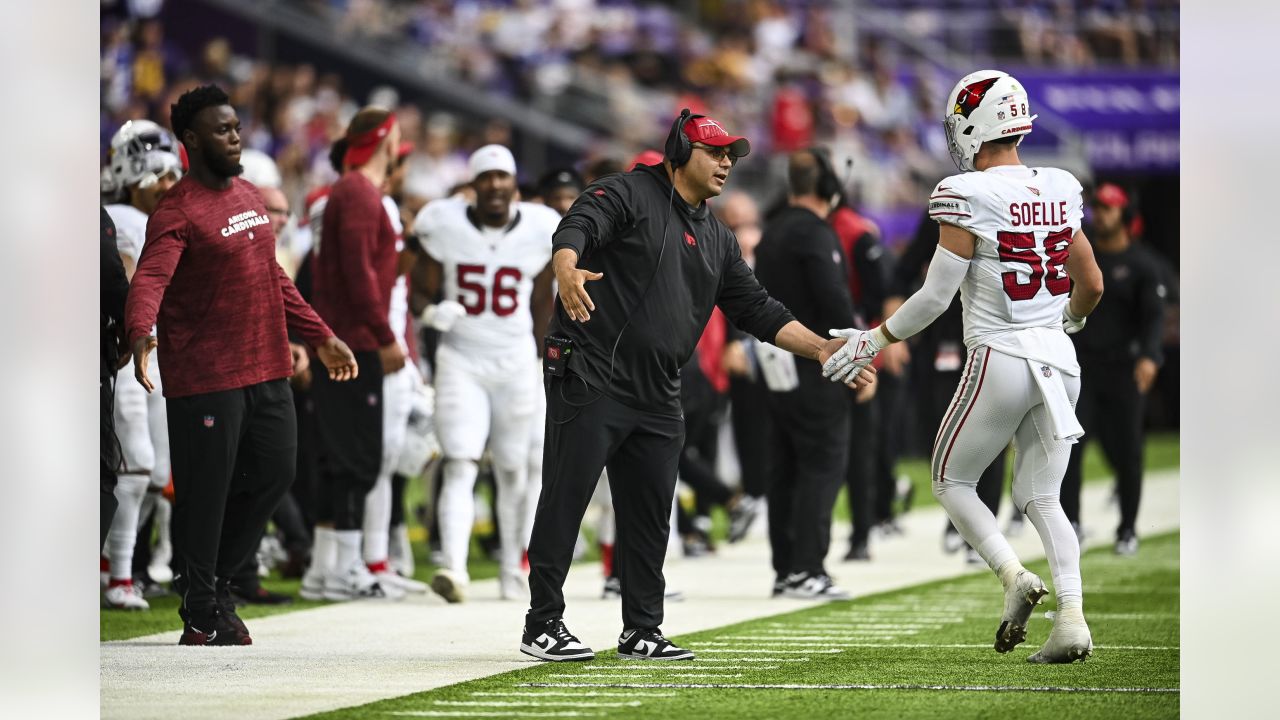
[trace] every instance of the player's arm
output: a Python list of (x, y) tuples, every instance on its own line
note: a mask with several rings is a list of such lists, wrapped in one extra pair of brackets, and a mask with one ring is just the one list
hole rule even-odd
[(1087, 317), (1097, 305), (1103, 293), (1103, 275), (1096, 261), (1091, 244), (1084, 232), (1080, 230), (1074, 235), (1066, 265), (1067, 274), (1072, 281), (1072, 290), (1068, 304), (1064, 311), (1064, 329), (1069, 333), (1078, 332), (1084, 325)]
[(554, 274), (549, 263), (534, 279), (530, 303), (535, 339), (541, 343), (541, 339), (545, 337), (554, 308), (554, 299), (553, 286)]

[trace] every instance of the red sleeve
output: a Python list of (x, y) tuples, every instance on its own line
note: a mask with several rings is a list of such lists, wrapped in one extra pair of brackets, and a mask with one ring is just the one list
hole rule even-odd
[(296, 332), (312, 347), (318, 347), (334, 335), (332, 331), (302, 297), (296, 287), (283, 268), (277, 265), (288, 327)]
[[(377, 244), (381, 221), (386, 221), (386, 212), (376, 190), (359, 196), (360, 204), (368, 203), (371, 207), (363, 213), (350, 202), (351, 196), (345, 197), (347, 201), (341, 209), (337, 230), (351, 254), (346, 258), (348, 270), (348, 280), (353, 302), (353, 314), (372, 330), (379, 344), (385, 346), (395, 342), (395, 336), (389, 324), (389, 318), (382, 302), (377, 271), (373, 262), (373, 251)], [(335, 199), (331, 195), (329, 203), (333, 203)]]
[(181, 257), (186, 249), (186, 239), (183, 232), (187, 225), (186, 216), (173, 204), (156, 211), (148, 221), (146, 240), (131, 283), (126, 306), (125, 326), (130, 345), (138, 338), (149, 336), (156, 322), (161, 302)]

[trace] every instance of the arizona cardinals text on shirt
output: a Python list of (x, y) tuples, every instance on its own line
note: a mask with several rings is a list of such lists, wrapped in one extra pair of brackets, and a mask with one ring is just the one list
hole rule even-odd
[(1009, 215), (1012, 222), (1015, 226), (1052, 226), (1059, 227), (1070, 224), (1068, 213), (1068, 204), (1066, 200), (1053, 202), (1015, 202), (1009, 204)]
[(235, 215), (227, 219), (227, 226), (221, 229), (221, 236), (226, 237), (252, 227), (268, 224), (270, 221), (268, 217), (259, 215), (255, 210), (251, 210)]

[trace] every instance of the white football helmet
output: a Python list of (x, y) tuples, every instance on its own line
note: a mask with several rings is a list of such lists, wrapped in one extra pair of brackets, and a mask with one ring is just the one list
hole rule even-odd
[(117, 192), (137, 184), (147, 188), (170, 172), (180, 179), (182, 172), (181, 163), (173, 137), (168, 131), (150, 120), (132, 120), (125, 123), (112, 138), (108, 158), (108, 167), (103, 179), (103, 192)]
[(257, 187), (265, 187), (282, 188), (282, 176), (275, 161), (267, 153), (251, 148), (245, 148), (241, 151), (240, 162), (243, 169), (241, 177)]
[(983, 142), (1017, 135), (1019, 145), (1022, 137), (1032, 131), (1033, 122), (1037, 116), (1030, 114), (1028, 96), (1022, 84), (1007, 73), (996, 70), (982, 70), (967, 75), (956, 84), (948, 98), (944, 115), (944, 126), (951, 157), (961, 171), (975, 171), (974, 160)]

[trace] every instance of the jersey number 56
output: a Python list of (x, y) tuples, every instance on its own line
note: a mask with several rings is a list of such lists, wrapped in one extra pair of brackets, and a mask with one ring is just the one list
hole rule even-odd
[(478, 315), (484, 312), (486, 306), (491, 302), (492, 313), (500, 317), (509, 316), (517, 310), (519, 304), (518, 287), (523, 275), (519, 269), (508, 267), (498, 267), (494, 273), (491, 293), (485, 285), (486, 275), (486, 267), (482, 265), (459, 265), (457, 268), (458, 302), (463, 305), (469, 315)]

